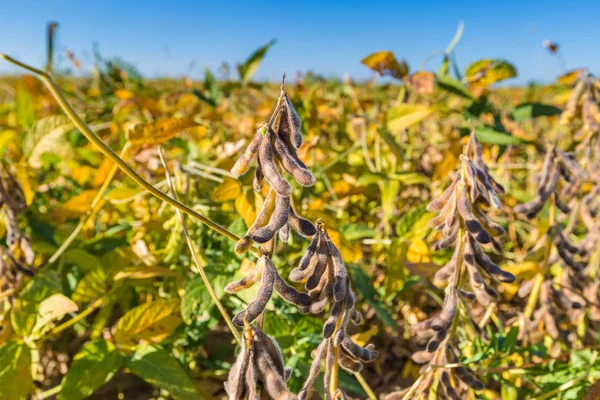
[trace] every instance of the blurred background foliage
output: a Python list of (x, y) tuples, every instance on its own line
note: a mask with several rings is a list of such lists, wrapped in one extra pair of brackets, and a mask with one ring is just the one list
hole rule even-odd
[[(571, 127), (559, 124), (559, 117), (582, 70), (575, 70), (550, 85), (494, 88), (492, 84), (517, 76), (517, 66), (500, 59), (483, 59), (459, 71), (453, 53), (462, 33), (461, 27), (447, 49), (428, 63), (433, 70), (417, 70), (388, 51), (374, 52), (361, 61), (375, 73), (369, 82), (329, 79), (309, 73), (287, 78), (286, 87), (303, 122), (304, 144), (298, 153), (318, 179), (314, 188), (295, 187), (293, 196), (302, 215), (310, 220), (323, 219), (350, 269), (365, 324), (352, 335), (358, 344), (375, 343), (381, 356), (362, 373), (379, 396), (411, 385), (421, 372), (410, 356), (419, 349), (408, 328), (438, 309), (443, 292), (431, 284), (431, 276), (451, 256), (449, 251), (433, 252), (429, 247), (437, 234), (426, 225), (433, 215), (424, 206), (447, 186), (470, 132), (475, 129), (494, 177), (506, 187), (505, 206), (495, 217), (509, 232), (501, 267), (518, 276), (517, 283), (500, 285), (501, 298), (484, 339), (475, 338), (469, 326), (459, 327), (464, 360), (483, 376), (488, 388), (472, 396), (483, 399), (580, 398), (600, 375), (596, 343), (580, 340), (575, 350), (542, 335), (537, 343), (525, 345), (517, 339), (519, 328), (515, 322), (526, 302), (515, 295), (520, 281), (537, 273), (542, 255), (529, 252), (548, 228), (544, 218), (528, 222), (515, 217), (511, 207), (535, 196), (535, 175), (549, 142), (569, 150), (574, 144)], [(91, 204), (113, 167), (68, 120), (40, 81), (27, 74), (0, 78), (0, 153), (20, 184), (28, 206), (19, 218), (20, 229), (31, 239), (37, 273), (13, 293), (3, 292), (0, 316), (0, 398), (18, 399), (35, 393), (36, 398), (198, 398), (224, 398), (223, 384), (237, 348), (200, 278), (196, 274), (175, 211), (149, 195), (119, 171), (98, 205)], [(131, 148), (124, 158), (136, 171), (162, 191), (167, 189), (155, 144), (163, 143), (181, 201), (241, 236), (262, 206), (266, 194), (252, 190), (251, 176), (236, 180), (227, 172), (259, 124), (267, 120), (279, 94), (279, 83), (256, 82), (251, 79), (275, 41), (254, 51), (237, 69), (238, 76), (225, 81), (218, 71), (206, 70), (203, 82), (179, 79), (146, 80), (126, 60), (106, 59), (97, 51), (92, 75), (82, 78), (55, 71), (55, 79), (76, 111), (116, 153), (128, 142)], [(265, 316), (264, 331), (277, 339), (293, 372), (289, 387), (297, 392), (308, 372), (313, 348), (320, 342), (322, 322), (275, 298)], [(186, 220), (217, 295), (232, 315), (254, 297), (256, 288), (225, 296), (223, 286), (254, 268), (255, 256), (235, 254), (232, 243), (194, 220)], [(296, 264), (309, 242), (294, 234), (288, 244), (278, 244), (273, 260), (284, 277)], [(82, 219), (86, 222), (73, 243), (53, 263), (48, 261)], [(342, 386), (355, 397), (366, 396), (352, 376), (342, 375)], [(474, 305), (473, 316), (481, 316), (486, 310)], [(78, 60), (71, 54), (72, 69), (78, 69)]]

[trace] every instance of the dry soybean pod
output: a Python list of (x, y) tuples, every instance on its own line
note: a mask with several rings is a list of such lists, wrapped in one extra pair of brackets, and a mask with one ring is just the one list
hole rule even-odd
[(453, 287), (451, 287), (446, 295), (445, 301), (442, 309), (439, 315), (433, 320), (431, 327), (434, 331), (438, 331), (447, 330), (452, 322), (456, 313), (457, 305), (457, 294)]
[(370, 362), (376, 359), (378, 355), (377, 351), (361, 346), (352, 341), (348, 336), (342, 341), (341, 345), (345, 352), (353, 358), (357, 359), (364, 362)]
[(256, 230), (252, 236), (252, 240), (261, 244), (265, 243), (272, 239), (276, 232), (284, 226), (288, 219), (290, 206), (290, 201), (289, 197), (284, 197), (277, 194), (275, 202), (275, 208), (270, 221), (267, 225)]
[(229, 372), (228, 379), (224, 385), (230, 399), (240, 399), (244, 396), (245, 380), (245, 373), (251, 361), (250, 358), (250, 349), (247, 349), (246, 340), (243, 340), (240, 352)]
[(297, 155), (291, 153), (285, 145), (283, 141), (277, 135), (273, 135), (275, 155), (279, 160), (284, 169), (294, 177), (297, 182), (306, 187), (313, 186), (316, 181), (315, 177), (297, 157)]
[(432, 212), (440, 212), (449, 200), (459, 180), (458, 175), (452, 182), (444, 191), (441, 196), (433, 200), (429, 203), (427, 207), (427, 211)]
[(289, 138), (295, 148), (300, 148), (302, 143), (301, 126), (301, 122), (300, 118), (295, 109), (295, 108), (288, 95), (286, 91), (284, 94), (284, 103), (287, 110), (286, 117), (289, 129)]
[(310, 237), (314, 236), (317, 232), (316, 227), (309, 221), (298, 216), (292, 204), (290, 204), (290, 209), (289, 220), (293, 228), (301, 235), (306, 237)]
[(326, 233), (325, 238), (328, 248), (334, 272), (335, 279), (333, 296), (336, 302), (342, 301), (346, 296), (347, 290), (347, 280), (348, 274), (340, 252), (330, 239)]
[(460, 193), (458, 197), (458, 209), (462, 217), (466, 227), (476, 240), (481, 243), (489, 243), (491, 240), (489, 233), (487, 233), (479, 221), (475, 217), (472, 211), (472, 206), (469, 199), (465, 185), (460, 189)]
[(478, 243), (471, 239), (470, 240), (474, 255), (476, 261), (479, 266), (492, 277), (502, 282), (507, 283), (511, 283), (515, 281), (516, 277), (512, 274), (503, 270), (494, 263), (490, 259), (481, 248)]
[(275, 161), (275, 157), (273, 145), (271, 141), (272, 140), (271, 136), (273, 133), (269, 130), (262, 139), (259, 149), (259, 158), (264, 176), (267, 180), (272, 188), (281, 196), (287, 197), (291, 195), (292, 189), (290, 185), (281, 175)]
[(246, 276), (238, 281), (231, 282), (225, 286), (224, 290), (226, 293), (233, 294), (250, 287), (254, 285), (261, 277), (264, 264), (263, 258), (260, 258), (251, 273)]
[(252, 162), (256, 156), (261, 143), (263, 139), (263, 135), (266, 130), (266, 127), (260, 127), (255, 134), (253, 139), (246, 148), (246, 149), (240, 158), (235, 163), (231, 170), (232, 175), (237, 178), (247, 172)]
[(261, 163), (259, 158), (257, 158), (257, 164), (253, 180), (253, 189), (259, 193), (262, 189), (264, 176)]
[(254, 242), (252, 237), (256, 230), (265, 226), (272, 217), (276, 206), (276, 192), (271, 188), (264, 202), (263, 207), (252, 225), (248, 230), (245, 236), (236, 243), (235, 250), (238, 254), (243, 254), (251, 247)]
[(264, 263), (263, 270), (262, 282), (256, 297), (248, 306), (245, 310), (240, 312), (233, 318), (233, 322), (240, 326), (244, 326), (244, 316), (250, 322), (257, 318), (264, 310), (272, 295), (277, 272), (272, 262), (267, 256), (263, 256)]
[(361, 362), (354, 360), (346, 355), (346, 354), (342, 352), (339, 357), (338, 364), (345, 370), (352, 374), (360, 372), (363, 368), (363, 364)]
[(327, 342), (329, 341), (324, 340), (317, 348), (315, 352), (314, 358), (309, 371), (309, 374), (302, 389), (300, 391), (298, 396), (300, 400), (305, 400), (307, 399), (313, 384), (321, 369), (321, 363), (326, 354), (327, 350)]
[(282, 298), (288, 302), (298, 306), (302, 308), (309, 307), (311, 300), (308, 294), (298, 291), (294, 288), (286, 283), (284, 279), (277, 273), (277, 275), (274, 284), (274, 289)]

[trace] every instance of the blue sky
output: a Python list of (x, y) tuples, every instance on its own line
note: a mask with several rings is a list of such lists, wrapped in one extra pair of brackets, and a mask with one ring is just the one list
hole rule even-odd
[[(300, 1), (182, 1), (22, 0), (0, 0), (0, 51), (39, 66), (45, 64), (45, 31), (48, 20), (57, 20), (60, 24), (58, 40), (59, 50), (72, 49), (88, 71), (92, 63), (92, 43), (97, 42), (104, 57), (118, 56), (131, 62), (146, 76), (202, 76), (204, 67), (216, 70), (224, 60), (234, 65), (244, 60), (253, 50), (272, 39), (278, 39), (257, 73), (256, 79), (278, 80), (281, 73), (312, 70), (326, 76), (350, 76), (357, 79), (369, 78), (370, 72), (359, 63), (363, 57), (378, 50), (391, 50), (400, 58), (405, 58), (413, 70), (433, 51), (443, 49), (451, 39), (461, 19), (465, 24), (464, 36), (455, 51), (461, 68), (480, 58), (506, 58), (517, 66), (519, 78), (512, 83), (523, 83), (533, 80), (545, 82), (553, 80), (561, 71), (560, 59), (549, 54), (541, 45), (544, 38), (559, 42), (567, 69), (587, 65), (594, 73), (600, 70), (600, 25), (596, 22), (600, 11), (600, 1), (463, 1), (410, 1), (360, 2), (351, 0), (324, 2), (310, 0)], [(0, 73), (17, 72), (11, 65), (0, 62)], [(436, 70), (440, 62), (439, 56), (427, 66)], [(195, 60), (195, 67), (190, 70), (191, 60)]]

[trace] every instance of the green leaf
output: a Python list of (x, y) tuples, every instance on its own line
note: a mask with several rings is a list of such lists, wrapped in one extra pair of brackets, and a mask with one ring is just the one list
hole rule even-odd
[(0, 399), (5, 400), (19, 400), (27, 397), (34, 389), (31, 373), (31, 354), (29, 348), (22, 342), (11, 340), (0, 346)]
[(501, 390), (501, 399), (504, 400), (516, 400), (520, 397), (518, 397), (518, 392), (516, 387), (507, 381), (503, 381), (502, 383)]
[(198, 391), (193, 382), (178, 361), (165, 351), (152, 346), (141, 346), (135, 353), (130, 360), (126, 361), (126, 365), (131, 371), (131, 372), (151, 384), (167, 391), (176, 399), (191, 400), (196, 400), (200, 397)]
[(86, 343), (74, 357), (73, 361), (69, 369), (62, 382), (62, 389), (58, 396), (58, 400), (77, 400), (85, 398), (91, 395), (99, 388), (110, 380), (122, 365), (123, 359), (112, 344), (102, 339), (99, 339)]
[(247, 60), (241, 65), (238, 68), (240, 74), (241, 80), (244, 85), (248, 83), (256, 71), (270, 47), (274, 45), (276, 41), (272, 39), (270, 42), (256, 50), (255, 52), (251, 54)]
[(513, 353), (512, 352), (514, 348), (517, 343), (519, 331), (519, 327), (511, 327), (505, 338), (503, 352), (507, 354)]
[(361, 223), (352, 223), (342, 226), (341, 231), (345, 239), (349, 241), (357, 240), (374, 237), (376, 235), (376, 231), (370, 228), (366, 225)]
[(36, 321), (39, 304), (46, 298), (53, 294), (58, 293), (62, 290), (60, 280), (56, 271), (47, 270), (39, 273), (27, 284), (16, 301), (14, 309), (11, 312), (11, 323), (16, 333), (23, 337), (27, 336), (31, 333)]
[(143, 304), (130, 310), (115, 324), (114, 331), (114, 337), (116, 345), (121, 345), (128, 346), (136, 344), (139, 340), (152, 341), (157, 342), (169, 336), (177, 327), (181, 321), (177, 314), (179, 310), (179, 299), (161, 299), (155, 301)]
[[(214, 303), (201, 277), (198, 276), (189, 282), (185, 289), (185, 293), (181, 301), (181, 315), (184, 322), (189, 325), (193, 322), (194, 318), (209, 310), (214, 304)], [(219, 299), (223, 296), (224, 292), (223, 289), (228, 282), (228, 276), (225, 275), (209, 276), (216, 294)]]
[(88, 303), (101, 297), (107, 293), (108, 289), (108, 281), (109, 277), (105, 268), (101, 267), (87, 273), (78, 283), (73, 293), (72, 298), (75, 302), (82, 304), (83, 303)]
[(383, 304), (370, 300), (372, 301), (367, 301), (370, 307), (374, 309), (376, 315), (381, 322), (389, 327), (393, 329), (397, 329), (395, 321), (393, 317), (393, 314), (389, 307)]
[(407, 172), (403, 173), (393, 173), (388, 175), (390, 180), (398, 181), (405, 185), (412, 185), (427, 184), (431, 181), (427, 177), (421, 174), (414, 172)]
[(217, 81), (214, 76), (208, 68), (206, 68), (205, 73), (204, 92), (194, 88), (193, 92), (197, 97), (211, 106), (216, 107), (219, 105), (223, 98), (223, 92), (219, 86)]
[(476, 136), (479, 141), (483, 143), (501, 145), (514, 145), (521, 144), (522, 140), (518, 138), (507, 133), (495, 130), (493, 127), (486, 125), (481, 125), (476, 128)]
[(351, 266), (350, 271), (352, 276), (352, 280), (356, 286), (358, 291), (365, 299), (370, 300), (375, 300), (376, 292), (372, 284), (372, 280), (363, 269), (357, 266)]
[(561, 109), (554, 106), (545, 104), (537, 103), (525, 103), (519, 105), (512, 110), (511, 116), (515, 121), (520, 122), (530, 120), (530, 119), (542, 116), (553, 116), (561, 114)]
[(449, 92), (462, 97), (468, 100), (472, 100), (474, 99), (468, 88), (459, 81), (447, 75), (437, 75), (437, 79), (438, 87), (442, 90)]
[(427, 215), (425, 226), (434, 214), (428, 213), (426, 209), (427, 205), (425, 204), (420, 205), (412, 208), (401, 216), (396, 223), (396, 232), (398, 236), (408, 239), (412, 238), (413, 234), (416, 230), (415, 228), (417, 224), (423, 217)]
[(73, 248), (68, 250), (63, 254), (64, 259), (80, 268), (83, 271), (91, 271), (99, 268), (103, 268), (102, 263), (99, 258), (88, 252), (80, 248)]
[(366, 186), (380, 182), (384, 182), (387, 178), (384, 174), (380, 173), (363, 173), (357, 180), (355, 184), (357, 187)]
[(385, 228), (386, 234), (390, 232), (389, 231), (390, 226), (389, 222), (393, 216), (396, 208), (396, 199), (400, 190), (400, 182), (396, 181), (389, 181), (385, 182), (380, 181), (379, 186), (380, 186), (381, 200), (381, 206), (383, 213), (382, 219), (382, 223)]

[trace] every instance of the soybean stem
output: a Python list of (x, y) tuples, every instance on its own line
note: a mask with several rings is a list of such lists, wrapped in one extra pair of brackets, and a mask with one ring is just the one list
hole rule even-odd
[[(173, 199), (169, 196), (154, 187), (145, 180), (138, 174), (103, 142), (95, 133), (93, 133), (68, 102), (50, 75), (44, 71), (35, 68), (21, 62), (5, 54), (0, 54), (0, 57), (35, 74), (38, 78), (42, 80), (65, 113), (86, 138), (140, 186), (156, 197), (165, 202), (195, 218), (214, 230), (232, 240), (237, 242), (240, 239), (235, 235), (208, 218), (200, 214), (191, 208)], [(253, 247), (249, 250), (258, 256), (261, 256), (260, 250)]]
[[(183, 214), (180, 209), (176, 208), (176, 212), (181, 223), (184, 234), (198, 273), (201, 277), (210, 295), (240, 347), (242, 343), (240, 334), (230, 318), (216, 294), (206, 274), (198, 254), (194, 246), (185, 222)], [(163, 154), (162, 147), (158, 147), (160, 159), (165, 170), (166, 180), (172, 196), (177, 201), (177, 194), (174, 188), (170, 173)]]

